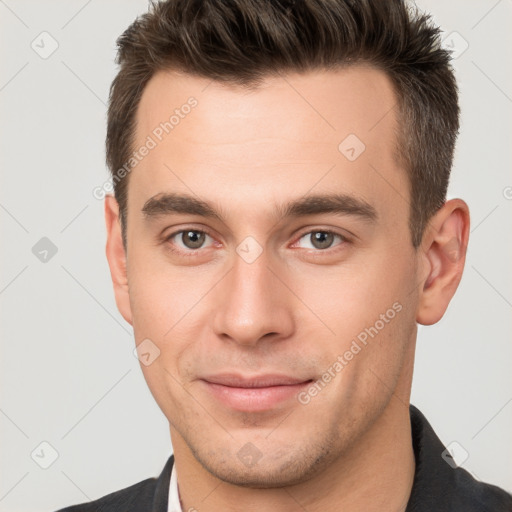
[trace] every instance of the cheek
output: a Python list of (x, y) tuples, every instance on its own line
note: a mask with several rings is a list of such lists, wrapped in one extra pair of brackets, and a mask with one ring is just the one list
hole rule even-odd
[[(409, 272), (405, 267), (403, 274), (395, 277), (385, 274), (389, 278), (378, 287), (379, 293), (360, 294), (355, 297), (359, 308), (354, 314), (356, 322), (350, 322), (350, 331), (347, 338), (350, 344), (344, 355), (353, 360), (347, 365), (347, 380), (353, 388), (359, 390), (359, 396), (365, 396), (371, 402), (380, 398), (384, 401), (388, 400), (395, 389), (411, 349), (413, 350), (416, 330), (414, 298), (410, 291), (410, 283), (414, 281), (414, 272)], [(357, 351), (356, 355), (350, 354)]]
[(163, 389), (174, 382), (171, 375), (181, 382), (187, 382), (189, 370), (187, 363), (198, 346), (198, 341), (208, 337), (205, 331), (208, 327), (208, 309), (209, 292), (219, 279), (209, 271), (201, 271), (196, 268), (179, 268), (173, 267), (161, 257), (151, 259), (151, 253), (146, 256), (141, 252), (140, 257), (134, 250), (128, 274), (134, 334), (137, 345), (147, 339), (156, 346), (155, 350), (159, 357), (149, 366), (142, 366), (145, 377), (152, 389)]
[(410, 283), (414, 281), (412, 268), (408, 261), (398, 259), (397, 255), (391, 255), (373, 250), (362, 257), (338, 266), (324, 267), (310, 267), (305, 271), (299, 272), (295, 270), (286, 279), (291, 282), (293, 290), (306, 306), (303, 310), (303, 327), (308, 325), (323, 329), (326, 335), (330, 333), (333, 339), (346, 340), (374, 325), (377, 320), (389, 310), (389, 316), (394, 318), (395, 310), (391, 310), (394, 303), (409, 300), (406, 296), (410, 289)]
[(382, 396), (388, 393), (387, 389), (394, 389), (399, 374), (403, 365), (405, 350), (409, 346), (415, 325), (415, 306), (411, 302), (415, 295), (410, 293), (415, 273), (409, 254), (390, 254), (383, 251), (377, 256), (369, 253), (365, 261), (330, 269), (328, 275), (318, 272), (316, 282), (322, 286), (312, 286), (316, 279), (302, 279), (298, 294), (315, 314), (317, 319), (309, 313), (308, 321), (304, 316), (303, 328), (311, 329), (315, 323), (316, 333), (324, 332), (321, 345), (312, 350), (336, 376), (332, 391), (337, 397), (345, 396), (344, 404), (351, 397)]
[[(128, 276), (130, 300), (134, 321), (134, 329), (139, 336), (144, 336), (150, 333), (159, 338), (170, 335), (173, 330), (193, 312), (194, 305), (198, 303), (207, 291), (209, 285), (196, 273), (177, 269), (166, 262), (163, 256), (156, 257), (150, 251), (138, 253), (134, 251), (128, 271)], [(155, 252), (161, 253), (158, 248)]]
[(184, 375), (187, 371), (186, 355), (191, 349), (190, 339), (195, 337), (195, 326), (191, 324), (194, 317), (194, 306), (201, 297), (196, 287), (190, 286), (191, 282), (176, 272), (171, 274), (170, 267), (164, 268), (157, 265), (149, 265), (147, 259), (145, 264), (139, 266), (133, 265), (129, 276), (130, 298), (133, 317), (134, 336), (137, 345), (144, 344), (154, 360), (146, 366), (142, 357), (140, 366), (148, 386), (155, 400), (168, 419), (176, 403), (181, 403), (186, 397), (181, 386), (188, 381)]

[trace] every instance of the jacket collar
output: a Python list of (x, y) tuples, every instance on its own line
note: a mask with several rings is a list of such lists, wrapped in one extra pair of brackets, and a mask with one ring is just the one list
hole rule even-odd
[(152, 512), (167, 512), (168, 508), (168, 500), (169, 486), (172, 468), (174, 463), (174, 455), (171, 455), (165, 465), (160, 475), (157, 480), (153, 501), (152, 508)]
[[(423, 414), (415, 406), (410, 405), (412, 440), (416, 463), (415, 475), (409, 501), (405, 512), (429, 512), (433, 510), (440, 512), (452, 510), (450, 502), (457, 485), (457, 476), (467, 472), (460, 468), (455, 469), (455, 464), (451, 456)], [(440, 508), (442, 502), (444, 508)], [(452, 466), (448, 461), (453, 462)]]

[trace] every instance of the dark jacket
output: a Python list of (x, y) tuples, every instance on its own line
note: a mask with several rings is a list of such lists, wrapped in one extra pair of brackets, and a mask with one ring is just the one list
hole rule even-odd
[[(418, 409), (411, 405), (410, 409), (413, 444), (416, 461), (416, 470), (411, 495), (405, 512), (512, 512), (512, 495), (495, 486), (477, 481), (464, 469), (455, 467), (452, 459), (426, 419)], [(159, 478), (150, 478), (124, 489), (105, 496), (95, 501), (62, 509), (58, 512), (167, 512), (169, 483), (174, 459), (172, 455), (168, 460)]]

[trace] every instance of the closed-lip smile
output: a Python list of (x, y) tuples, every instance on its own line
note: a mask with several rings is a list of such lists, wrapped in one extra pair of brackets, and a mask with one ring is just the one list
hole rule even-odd
[(313, 379), (309, 378), (305, 379), (279, 374), (242, 375), (235, 373), (222, 373), (204, 377), (200, 379), (205, 385), (208, 392), (225, 406), (231, 409), (246, 412), (260, 412), (273, 409), (280, 404), (288, 401), (296, 396), (301, 389), (311, 383)]

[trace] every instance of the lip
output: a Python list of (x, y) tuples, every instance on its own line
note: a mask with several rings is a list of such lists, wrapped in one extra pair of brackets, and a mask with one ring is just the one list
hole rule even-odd
[(314, 379), (304, 379), (281, 375), (271, 374), (248, 376), (243, 376), (236, 374), (219, 374), (202, 378), (201, 380), (205, 385), (207, 392), (224, 405), (231, 409), (246, 412), (259, 412), (271, 410), (294, 398), (302, 389), (311, 383)]

